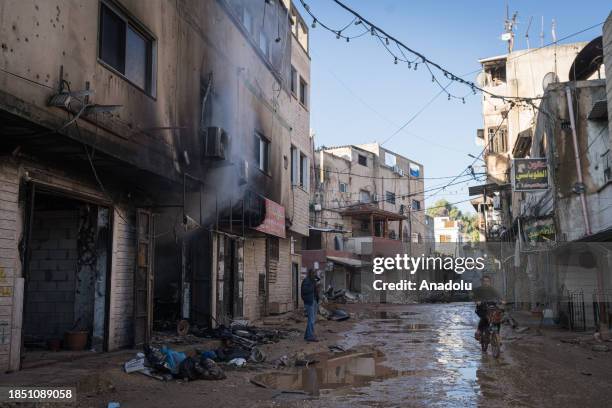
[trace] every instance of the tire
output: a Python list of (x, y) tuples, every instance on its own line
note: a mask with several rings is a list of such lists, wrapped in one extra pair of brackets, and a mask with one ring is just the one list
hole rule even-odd
[(490, 340), (490, 335), (488, 331), (489, 330), (486, 330), (482, 332), (481, 337), (481, 348), (483, 353), (486, 353), (487, 351)]
[(491, 336), (491, 349), (493, 357), (497, 359), (500, 355), (500, 344), (499, 337), (498, 333), (492, 333)]

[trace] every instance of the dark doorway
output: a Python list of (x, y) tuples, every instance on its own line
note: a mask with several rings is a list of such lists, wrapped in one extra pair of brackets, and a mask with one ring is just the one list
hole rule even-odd
[(34, 192), (34, 187), (30, 186), (29, 214), (26, 220), (29, 232), (26, 257), (23, 329), (24, 349), (26, 354), (37, 350), (68, 348), (74, 338), (74, 333), (87, 342), (81, 349), (103, 351), (107, 348), (107, 320), (111, 232), (110, 212), (108, 208), (51, 192)]
[(292, 288), (293, 288), (292, 292), (294, 307), (296, 310), (299, 306), (299, 296), (300, 274), (300, 268), (298, 263), (292, 263)]

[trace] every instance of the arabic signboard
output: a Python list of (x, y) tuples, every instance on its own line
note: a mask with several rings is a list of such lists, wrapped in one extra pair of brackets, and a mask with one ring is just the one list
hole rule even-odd
[(266, 213), (265, 218), (261, 224), (253, 229), (264, 233), (282, 238), (285, 238), (285, 210), (283, 206), (271, 200), (264, 198), (265, 202), (265, 209)]
[(547, 217), (547, 218), (532, 220), (526, 222), (523, 226), (523, 230), (525, 242), (532, 245), (543, 242), (548, 243), (554, 242), (556, 231), (554, 221), (552, 217)]
[(530, 191), (545, 190), (549, 188), (548, 175), (548, 166), (546, 158), (531, 158), (527, 159), (513, 159), (513, 166), (512, 174), (513, 184), (513, 191)]

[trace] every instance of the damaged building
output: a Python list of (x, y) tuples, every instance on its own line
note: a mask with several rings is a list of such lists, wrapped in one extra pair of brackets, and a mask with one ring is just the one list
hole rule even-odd
[(313, 149), (309, 129), (310, 62), (307, 25), (289, 0), (253, 2), (244, 0), (184, 0), (176, 2), (133, 0), (13, 2), (0, 15), (0, 298), (0, 368), (15, 371), (28, 361), (28, 352), (54, 344), (105, 351), (147, 343), (155, 324), (186, 319), (193, 325), (212, 326), (236, 317), (252, 319), (293, 309), (298, 305), (298, 286), (303, 266), (295, 244), (308, 236), (308, 211)]
[(526, 103), (483, 97), (483, 114), (486, 126), (478, 134), (486, 162), (487, 184), (470, 188), (472, 203), (479, 214), (481, 240), (497, 244), (498, 265), (491, 273), (496, 286), (519, 307), (529, 310), (572, 330), (603, 329), (610, 326), (612, 305), (610, 294), (610, 248), (612, 218), (610, 210), (610, 114), (609, 107), (611, 92), (610, 70), (612, 47), (612, 21), (609, 16), (603, 27), (603, 35), (587, 43), (577, 43), (533, 50), (516, 51), (504, 56), (481, 60), (483, 70), (480, 79), (485, 88), (498, 94), (527, 96), (533, 99)]

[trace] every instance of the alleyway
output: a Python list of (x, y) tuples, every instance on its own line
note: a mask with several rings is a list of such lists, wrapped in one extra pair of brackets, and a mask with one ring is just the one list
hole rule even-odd
[(363, 319), (342, 336), (341, 346), (363, 350), (366, 345), (386, 353), (359, 354), (353, 358), (325, 361), (313, 368), (305, 369), (298, 382), (281, 382), (285, 388), (289, 385), (321, 396), (317, 401), (309, 401), (314, 406), (344, 406), (487, 407), (573, 407), (578, 406), (601, 407), (608, 406), (612, 393), (612, 386), (609, 382), (610, 353), (599, 353), (558, 341), (576, 336), (566, 332), (556, 332), (538, 336), (533, 328), (525, 334), (513, 333), (511, 329), (505, 328), (505, 342), (500, 360), (496, 360), (489, 354), (483, 355), (473, 336), (477, 320), (471, 303), (448, 304), (396, 305), (371, 305), (362, 314)]
[[(606, 407), (612, 397), (612, 386), (609, 380), (609, 368), (612, 363), (612, 354), (591, 351), (593, 335), (546, 329), (540, 336), (534, 326), (521, 334), (504, 327), (505, 340), (500, 359), (496, 361), (490, 354), (483, 356), (472, 336), (476, 322), (472, 304), (466, 303), (400, 305), (376, 304), (358, 304), (344, 305), (354, 316), (347, 322), (322, 321), (316, 326), (322, 342), (305, 344), (298, 335), (264, 347), (268, 358), (265, 364), (249, 364), (243, 369), (225, 368), (228, 378), (222, 381), (162, 382), (137, 374), (124, 374), (121, 364), (133, 355), (133, 351), (94, 355), (83, 359), (24, 370), (0, 377), (0, 385), (77, 385), (79, 407), (106, 407), (109, 401), (119, 401), (122, 407), (200, 407), (205, 400), (206, 406), (359, 407), (383, 406), (434, 407)], [(283, 355), (290, 356), (301, 350), (319, 361), (308, 367), (273, 368), (273, 361)], [(348, 351), (333, 354), (327, 350), (329, 345), (339, 345)], [(304, 322), (285, 325), (301, 328)], [(252, 381), (269, 386), (265, 388), (255, 386)]]

